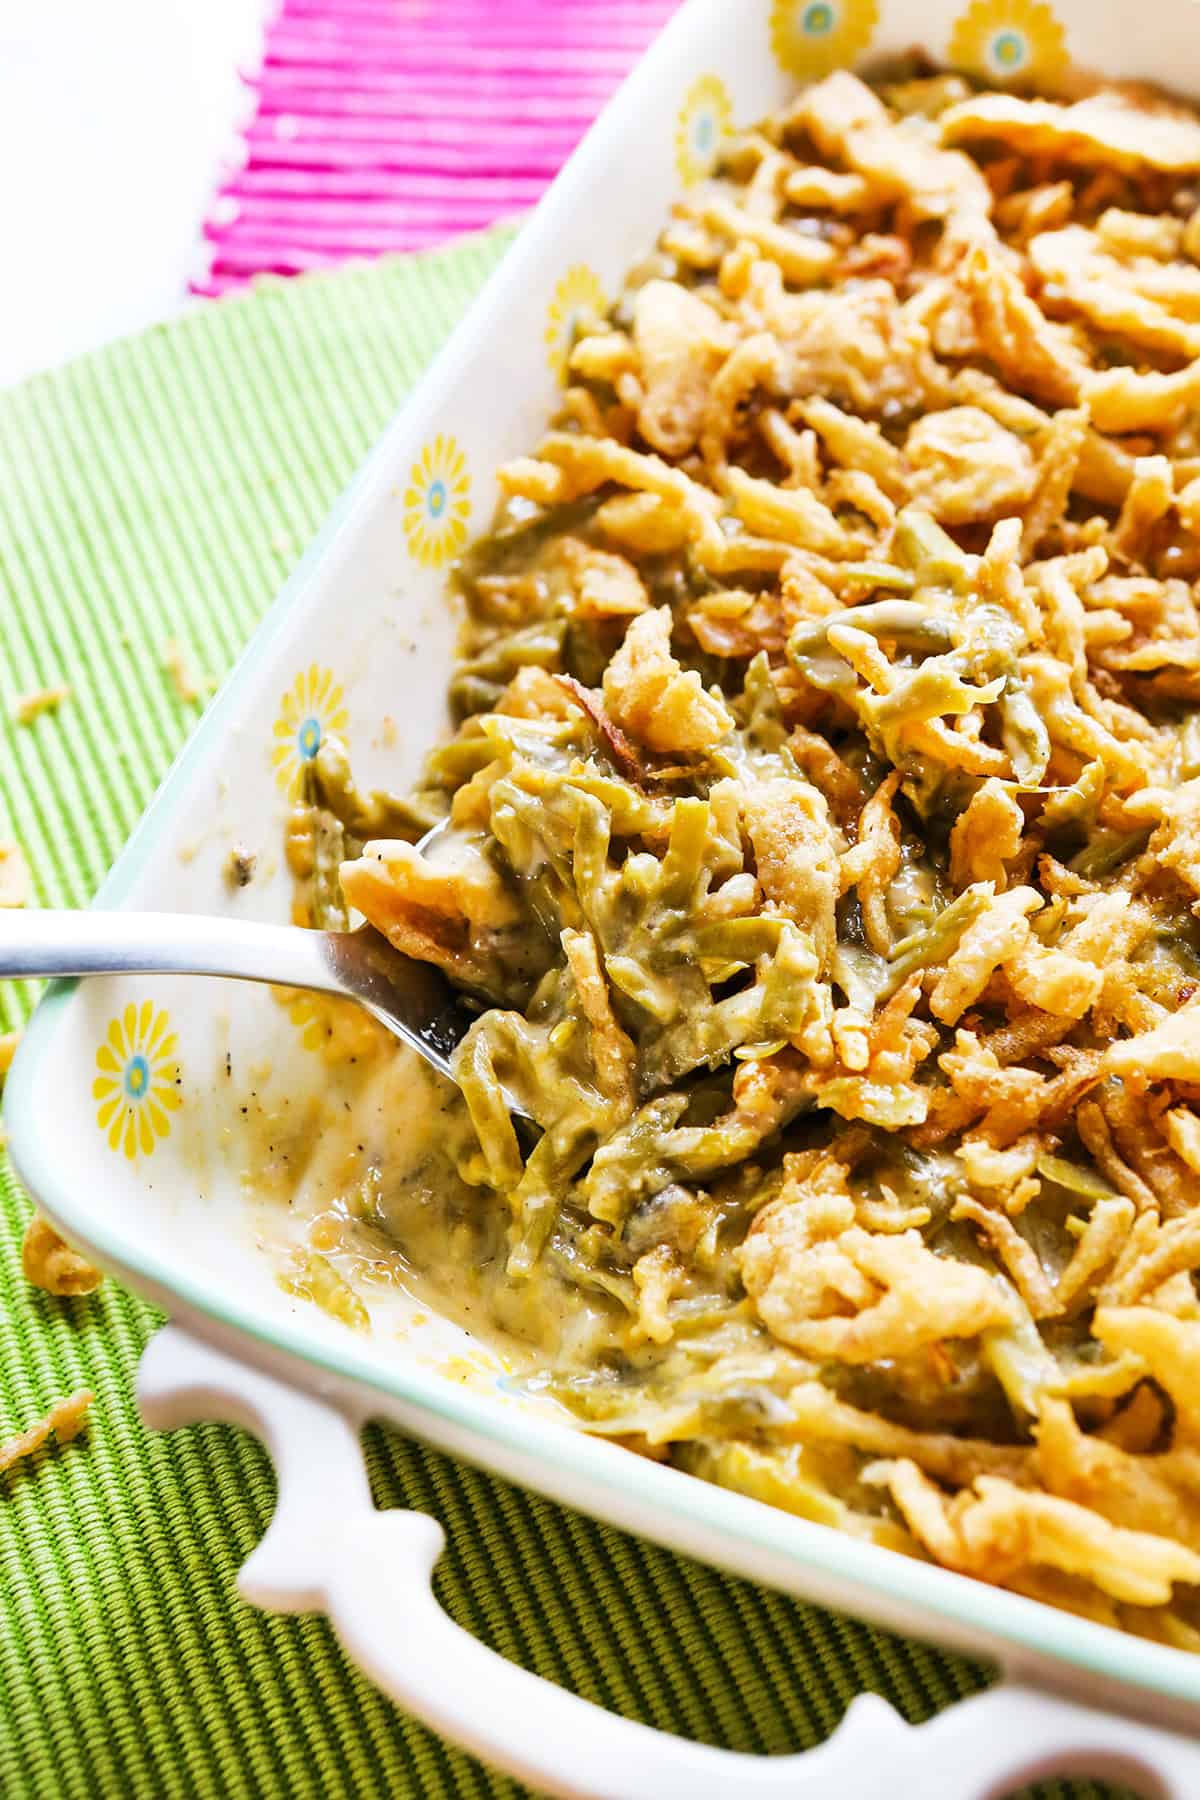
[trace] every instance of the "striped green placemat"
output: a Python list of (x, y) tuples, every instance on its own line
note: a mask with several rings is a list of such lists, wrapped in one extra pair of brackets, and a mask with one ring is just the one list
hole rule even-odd
[[(223, 674), (353, 468), (509, 241), (500, 231), (445, 252), (264, 288), (88, 357), (0, 397), (0, 835), (24, 844), (42, 904), (83, 905), (119, 849), (199, 709), (179, 699), (162, 663), (171, 640), (203, 677)], [(29, 1205), (5, 1170), (0, 1180), (0, 1431), (23, 1423), (77, 1384), (98, 1394), (91, 1434), (0, 1476), (0, 1782), (5, 1800), (122, 1797), (514, 1796), (518, 1790), (399, 1714), (350, 1669), (322, 1620), (264, 1617), (236, 1600), (234, 1574), (269, 1522), (274, 1485), (266, 1457), (246, 1435), (210, 1426), (154, 1437), (141, 1430), (131, 1398), (136, 1361), (157, 1316), (110, 1281), (89, 1300), (56, 1301), (23, 1283), (19, 1248)], [(378, 1502), (428, 1509), (446, 1525), (450, 1545), (437, 1581), (453, 1617), (507, 1656), (633, 1718), (742, 1751), (779, 1752), (813, 1745), (831, 1730), (852, 1694), (870, 1687), (915, 1721), (987, 1680), (980, 1668), (717, 1574), (526, 1495), (390, 1433), (370, 1433), (370, 1464)], [(27, 727), (10, 717), (17, 696), (66, 682), (71, 698)], [(21, 1019), (26, 995), (0, 986), (0, 1029)], [(1040, 1791), (1081, 1800), (1101, 1790), (1078, 1783)]]

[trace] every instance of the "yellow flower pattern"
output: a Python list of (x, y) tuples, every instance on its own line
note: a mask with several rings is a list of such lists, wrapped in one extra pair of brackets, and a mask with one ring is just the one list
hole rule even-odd
[(170, 1115), (181, 1106), (179, 1065), (176, 1057), (177, 1041), (167, 1013), (148, 1000), (139, 1006), (129, 1002), (120, 1016), (111, 1019), (105, 1039), (97, 1050), (92, 1095), (97, 1106), (96, 1121), (110, 1148), (131, 1160), (151, 1154), (159, 1141), (171, 1132)]
[(563, 381), (567, 373), (568, 359), (581, 321), (586, 317), (601, 317), (608, 311), (608, 302), (599, 276), (587, 264), (579, 263), (568, 268), (555, 287), (547, 311), (544, 341), (548, 363), (556, 380)]
[(329, 1030), (326, 1014), (318, 997), (310, 992), (295, 991), (284, 1003), (292, 1024), (299, 1034), (302, 1047), (306, 1050), (315, 1051), (321, 1048), (329, 1036)]
[(420, 564), (434, 568), (452, 559), (467, 543), (470, 508), (470, 484), (466, 458), (453, 436), (439, 433), (423, 450), (412, 467), (403, 498), (403, 527), (410, 554)]
[(732, 122), (732, 108), (726, 85), (715, 75), (704, 75), (697, 79), (689, 89), (677, 119), (675, 135), (675, 162), (681, 181), (687, 186), (708, 177), (716, 163), (723, 140), (729, 135)]
[(819, 79), (837, 68), (852, 66), (868, 49), (879, 21), (879, 0), (774, 0), (770, 16), (771, 45), (777, 61), (786, 72), (804, 81)]
[(344, 734), (349, 723), (342, 687), (335, 682), (330, 671), (314, 663), (297, 675), (292, 686), (282, 697), (274, 726), (271, 759), (279, 787), (288, 797), (296, 798), (300, 794), (305, 766), (312, 761), (326, 736)]
[(388, 1040), (386, 1032), (360, 1006), (326, 995), (279, 987), (271, 989), (275, 998), (284, 1008), (304, 1050), (320, 1054), (330, 1066), (367, 1060)]
[(1048, 82), (1060, 76), (1069, 61), (1065, 31), (1046, 0), (975, 0), (954, 25), (949, 48), (949, 63), (990, 82)]

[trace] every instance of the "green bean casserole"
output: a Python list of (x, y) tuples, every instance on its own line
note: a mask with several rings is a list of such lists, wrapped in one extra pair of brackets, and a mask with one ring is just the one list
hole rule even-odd
[[(560, 413), (532, 453), (503, 467), (496, 525), (457, 565), (466, 621), (450, 697), (458, 726), (406, 798), (356, 788), (342, 744), (324, 743), (289, 828), (301, 919), (336, 924), (357, 912), (482, 1002), (456, 1062), (461, 1091), (424, 1077), (404, 1158), (371, 1162), (336, 1216), (430, 1291), (468, 1292), (471, 1327), (525, 1347), (517, 1380), (567, 1409), (584, 1429), (796, 1513), (1180, 1647), (1200, 1646), (1200, 120), (1149, 90), (1109, 86), (1054, 100), (988, 91), (913, 61), (870, 84), (841, 71), (729, 144), (714, 178), (688, 192), (611, 312), (576, 331)], [(338, 1286), (331, 1263), (314, 1255), (305, 1291)], [(537, 1122), (533, 1139), (513, 1127), (505, 1091)]]

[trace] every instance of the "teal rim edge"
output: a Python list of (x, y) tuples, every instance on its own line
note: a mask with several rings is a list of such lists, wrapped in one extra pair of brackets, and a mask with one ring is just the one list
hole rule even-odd
[[(424, 1412), (451, 1426), (587, 1483), (604, 1518), (604, 1494), (635, 1500), (660, 1517), (669, 1516), (786, 1559), (794, 1567), (847, 1581), (864, 1597), (911, 1604), (968, 1634), (983, 1634), (1010, 1647), (1016, 1661), (1022, 1650), (1178, 1701), (1200, 1703), (1200, 1658), (1114, 1630), (790, 1515), (520, 1410), (475, 1397), (445, 1379), (399, 1358), (393, 1368), (347, 1344), (321, 1344), (289, 1320), (262, 1319), (88, 1215), (32, 1129), (33, 1095), (77, 982), (53, 982), (38, 1006), (4, 1085), (4, 1111), (12, 1163), (22, 1183), (59, 1225), (137, 1289), (153, 1288), (247, 1340)], [(608, 131), (652, 96), (658, 65), (667, 62), (703, 12), (716, 17), (726, 0), (695, 0), (683, 6), (595, 124), (445, 346), (335, 506), (175, 760), (145, 814), (95, 897), (94, 905), (120, 905), (157, 851), (181, 800), (214, 751), (248, 673), (260, 665), (333, 546), (348, 539), (359, 511), (386, 494), (392, 448), (454, 383), (455, 370), (484, 334), (486, 316), (502, 291), (519, 288), (557, 211), (576, 204), (575, 188), (604, 172)]]

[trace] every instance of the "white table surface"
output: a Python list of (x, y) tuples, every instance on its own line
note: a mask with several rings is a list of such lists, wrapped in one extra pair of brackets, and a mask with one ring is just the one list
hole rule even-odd
[(252, 109), (252, 97), (237, 71), (255, 67), (267, 0), (0, 0), (0, 386), (175, 313), (186, 303), (188, 279), (202, 264), (201, 226), (224, 160), (237, 152), (237, 123)]

